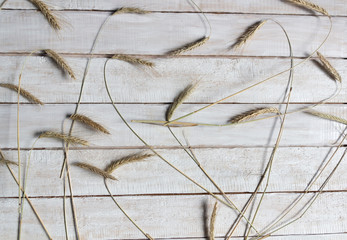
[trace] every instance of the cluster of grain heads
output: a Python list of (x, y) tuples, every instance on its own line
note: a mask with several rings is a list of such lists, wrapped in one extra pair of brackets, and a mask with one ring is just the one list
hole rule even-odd
[(81, 168), (89, 171), (105, 178), (107, 178), (113, 180), (117, 180), (117, 178), (116, 178), (110, 174), (105, 171), (94, 166), (86, 163), (75, 162), (74, 165)]
[(80, 114), (74, 114), (70, 116), (70, 119), (77, 121), (95, 130), (106, 134), (110, 134), (110, 133), (105, 127), (98, 123), (94, 121), (90, 118), (84, 115)]
[(167, 53), (171, 56), (179, 55), (185, 52), (190, 51), (203, 45), (211, 38), (206, 36), (205, 36), (193, 42), (187, 44), (171, 51)]
[(334, 80), (337, 81), (341, 83), (342, 81), (342, 79), (340, 75), (337, 71), (331, 64), (321, 53), (317, 52), (317, 56), (319, 57), (319, 61), (320, 60), (323, 67)]
[(44, 105), (44, 103), (39, 100), (39, 99), (29, 92), (23, 89), (18, 87), (17, 85), (6, 83), (0, 83), (0, 87), (6, 88), (12, 90), (16, 92), (19, 90), (19, 94), (23, 97), (27, 99), (28, 101), (37, 104)]
[(235, 124), (241, 123), (255, 118), (258, 116), (269, 113), (274, 113), (279, 114), (279, 110), (277, 108), (271, 107), (267, 107), (269, 108), (259, 108), (247, 111), (231, 118), (229, 121), (230, 123)]
[(61, 25), (59, 20), (58, 19), (52, 12), (47, 4), (40, 0), (29, 0), (30, 2), (36, 6), (45, 17), (51, 26), (56, 30), (61, 30)]
[(266, 20), (262, 20), (264, 21), (259, 21), (248, 27), (245, 31), (236, 41), (232, 46), (232, 48), (236, 49), (241, 47), (254, 36), (255, 32), (263, 26), (266, 22)]
[(72, 69), (65, 60), (64, 58), (54, 51), (50, 49), (45, 49), (44, 52), (50, 57), (61, 67), (63, 71), (65, 71), (69, 74), (72, 79), (76, 79), (75, 75)]
[(143, 161), (147, 158), (154, 156), (151, 154), (133, 154), (135, 155), (130, 155), (117, 160), (112, 162), (107, 166), (105, 170), (107, 173), (111, 173), (120, 167), (127, 164)]
[(143, 65), (149, 67), (153, 67), (154, 65), (155, 64), (151, 62), (146, 60), (134, 57), (129, 55), (120, 54), (116, 54), (112, 56), (112, 59), (115, 59), (127, 62), (133, 64)]
[(196, 88), (197, 86), (197, 84), (190, 84), (177, 96), (167, 110), (166, 115), (166, 120), (169, 121), (170, 121), (174, 113), (179, 106), (189, 97)]
[(85, 140), (78, 137), (72, 136), (71, 136), (64, 134), (56, 132), (51, 131), (47, 131), (42, 133), (39, 135), (39, 138), (53, 138), (62, 140), (67, 143), (72, 144), (77, 144), (87, 146), (89, 146), (89, 142)]
[(286, 0), (292, 3), (308, 9), (311, 10), (316, 11), (324, 15), (329, 16), (328, 12), (323, 8), (315, 4), (305, 0)]

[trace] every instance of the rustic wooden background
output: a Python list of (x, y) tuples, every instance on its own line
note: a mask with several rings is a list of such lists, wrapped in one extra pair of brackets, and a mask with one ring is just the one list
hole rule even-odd
[[(182, 0), (161, 1), (149, 0), (94, 0), (46, 1), (55, 6), (55, 13), (65, 21), (62, 31), (57, 34), (38, 11), (26, 0), (9, 0), (0, 12), (0, 81), (17, 84), (20, 69), (26, 56), (33, 50), (50, 48), (62, 54), (79, 76), (76, 81), (70, 79), (58, 69), (50, 59), (39, 54), (29, 56), (22, 80), (22, 86), (44, 101), (46, 106), (40, 107), (24, 102), (20, 106), (20, 126), (22, 157), (25, 162), (38, 130), (60, 130), (65, 116), (74, 111), (85, 66), (92, 43), (102, 22), (114, 9), (125, 6), (138, 7), (154, 12), (147, 15), (124, 14), (113, 17), (103, 31), (93, 57), (83, 96), (80, 111), (106, 125), (111, 130), (112, 136), (95, 135), (76, 125), (75, 134), (87, 138), (93, 145), (87, 149), (76, 147), (70, 150), (70, 162), (82, 161), (103, 167), (113, 160), (132, 153), (140, 152), (144, 147), (123, 124), (109, 103), (104, 86), (102, 69), (106, 59), (116, 53), (132, 54), (153, 61), (156, 65), (155, 70), (144, 71), (122, 62), (113, 62), (108, 65), (109, 84), (116, 103), (128, 121), (136, 119), (163, 119), (166, 108), (178, 93), (194, 80), (200, 79), (200, 85), (177, 114), (187, 113), (239, 90), (289, 67), (288, 48), (285, 37), (278, 26), (272, 23), (265, 24), (252, 41), (241, 51), (229, 51), (229, 47), (246, 27), (258, 20), (273, 18), (283, 24), (291, 38), (296, 62), (311, 53), (324, 38), (329, 26), (328, 19), (280, 0), (233, 0), (195, 1), (206, 14), (212, 26), (211, 40), (202, 47), (178, 57), (166, 58), (163, 53), (201, 37), (207, 32), (199, 16), (189, 2)], [(147, 161), (126, 166), (117, 172), (118, 181), (110, 184), (112, 191), (121, 204), (146, 232), (159, 239), (201, 239), (205, 237), (205, 215), (210, 213), (215, 200), (185, 179), (158, 158), (153, 157)], [(223, 128), (209, 127), (184, 128), (184, 133), (202, 165), (236, 204), (241, 208), (255, 188), (271, 152), (279, 127), (275, 119)], [(288, 116), (278, 154), (275, 159), (272, 175), (264, 202), (255, 224), (260, 229), (268, 225), (296, 198), (300, 195), (319, 168), (331, 153), (332, 147), (344, 129), (343, 125), (316, 118), (302, 113)], [(82, 239), (143, 239), (143, 235), (124, 217), (108, 195), (101, 178), (71, 166), (71, 172), (79, 229)], [(63, 208), (63, 181), (58, 177), (64, 154), (61, 143), (55, 140), (40, 140), (33, 151), (27, 192), (54, 239), (64, 239)], [(307, 214), (300, 220), (274, 234), (270, 239), (289, 240), (298, 239), (341, 240), (347, 238), (347, 164), (343, 163)], [(283, 75), (186, 120), (221, 124), (235, 114), (260, 106), (277, 106), (282, 101), (289, 75)], [(336, 85), (317, 65), (315, 61), (310, 61), (295, 70), (291, 110), (328, 97), (334, 93)], [(339, 71), (344, 80), (347, 76), (347, 0), (314, 0), (332, 15), (333, 29), (331, 36), (321, 51)], [(133, 123), (133, 128), (172, 163), (212, 191), (216, 190), (163, 127)], [(16, 239), (18, 220), (18, 188), (4, 165), (0, 167), (0, 239)], [(17, 161), (16, 143), (16, 93), (0, 88), (0, 146), (7, 158)], [(22, 239), (48, 239), (26, 203)], [(343, 81), (341, 92), (329, 103), (316, 109), (346, 118), (347, 89)], [(215, 235), (222, 239), (236, 217), (236, 213), (222, 206), (218, 210)], [(342, 148), (307, 197), (313, 196), (343, 152)], [(232, 239), (242, 239), (244, 228), (243, 223)], [(69, 238), (75, 237), (69, 208)], [(182, 139), (182, 129), (174, 129), (178, 136)]]

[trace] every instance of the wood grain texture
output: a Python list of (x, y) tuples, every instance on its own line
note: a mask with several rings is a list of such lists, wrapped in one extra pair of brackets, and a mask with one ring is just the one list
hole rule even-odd
[[(194, 149), (195, 154), (204, 168), (225, 192), (239, 194), (253, 192), (263, 172), (264, 167), (270, 156), (272, 149), (254, 148), (211, 149)], [(109, 185), (115, 195), (199, 194), (204, 192), (186, 179), (157, 157), (153, 156), (144, 161), (127, 165), (116, 170), (113, 175), (120, 180)], [(274, 192), (300, 192), (304, 191), (308, 183), (320, 169), (320, 165), (326, 162), (334, 150), (327, 147), (292, 147), (288, 148), (280, 148), (275, 158), (271, 180), (267, 191)], [(30, 196), (40, 197), (59, 196), (63, 196), (63, 186), (59, 174), (64, 156), (62, 150), (34, 150), (32, 155), (27, 192)], [(69, 155), (71, 164), (78, 162), (88, 163), (103, 169), (112, 161), (127, 155), (144, 151), (140, 149), (127, 150), (123, 149), (117, 150), (71, 150)], [(81, 196), (107, 195), (102, 178), (72, 165), (70, 168), (74, 190), (74, 194)], [(213, 192), (218, 192), (217, 190), (182, 149), (160, 149), (159, 152), (171, 163)], [(0, 185), (0, 197), (15, 197), (17, 193), (16, 185), (6, 167), (1, 164), (0, 171), (2, 178)], [(326, 191), (347, 191), (346, 185), (347, 179), (344, 173), (347, 169), (347, 163), (344, 162), (326, 187)], [(310, 190), (317, 191), (339, 159), (344, 149), (340, 149), (330, 164)], [(5, 156), (11, 160), (16, 161), (18, 154), (14, 151), (4, 151)], [(24, 164), (28, 159), (29, 151), (22, 151), (22, 160)], [(16, 172), (17, 167), (10, 166)]]
[[(208, 127), (204, 126), (192, 127), (183, 129), (192, 146), (208, 147), (261, 146), (273, 146), (279, 127), (279, 122), (274, 126), (275, 119), (267, 119), (260, 122), (256, 122), (224, 127)], [(88, 115), (109, 129), (111, 135), (97, 134), (78, 124), (74, 129), (74, 136), (88, 140), (91, 148), (145, 147), (126, 127), (110, 104), (82, 104), (79, 112)], [(302, 112), (288, 115), (282, 139), (280, 146), (318, 146), (333, 145), (344, 129), (344, 125), (309, 115)], [(55, 104), (42, 107), (32, 105), (24, 105), (20, 107), (21, 114), (20, 121), (21, 147), (30, 149), (38, 133), (45, 131), (61, 131), (63, 122), (67, 115), (74, 111), (75, 106), (71, 104)], [(188, 121), (220, 124), (226, 123), (229, 118), (245, 111), (259, 107), (264, 107), (264, 105), (234, 104), (221, 104), (213, 107), (187, 118)], [(127, 121), (136, 120), (164, 120), (165, 111), (168, 105), (154, 104), (122, 104), (118, 106)], [(135, 130), (151, 145), (158, 147), (175, 147), (179, 146), (166, 127), (139, 123), (131, 123)], [(4, 104), (1, 108), (0, 122), (3, 136), (0, 140), (0, 145), (4, 148), (16, 148), (16, 124), (13, 120), (16, 116), (17, 106), (13, 104), (8, 105)], [(346, 111), (339, 105), (330, 104), (315, 109), (346, 118)], [(62, 147), (62, 142), (55, 139), (45, 139), (37, 141), (35, 148), (41, 148)], [(204, 105), (183, 104), (173, 117), (196, 110)], [(183, 142), (182, 129), (176, 128), (174, 131)], [(304, 107), (306, 105), (291, 105), (289, 111)], [(65, 122), (65, 133), (67, 130), (68, 122)]]
[[(164, 58), (156, 57), (149, 57), (155, 64), (154, 70), (139, 68), (125, 62), (113, 60), (108, 63), (107, 72), (108, 83), (113, 96), (117, 96), (116, 101), (120, 103), (165, 103), (172, 102), (179, 92), (194, 81), (199, 81), (198, 86), (187, 101), (193, 103), (212, 102), (229, 95), (286, 69), (290, 67), (290, 59), (266, 58), (192, 57)], [(63, 72), (48, 58), (41, 56), (28, 57), (22, 80), (22, 86), (46, 103), (76, 103), (86, 62), (85, 57), (65, 57), (68, 62), (76, 73), (77, 81), (72, 80)], [(316, 59), (297, 67), (295, 71), (291, 102), (316, 102), (329, 97), (334, 93), (336, 86), (333, 80), (319, 66)], [(281, 102), (288, 83), (288, 72), (250, 90), (225, 101), (235, 103), (274, 103)], [(105, 103), (109, 102), (105, 89), (103, 79), (103, 66), (106, 60), (105, 58), (92, 58), (90, 68), (86, 81), (82, 101), (86, 103)], [(0, 56), (0, 78), (2, 82), (17, 84), (21, 66), (26, 57), (22, 56)], [(343, 79), (347, 79), (347, 59), (330, 59), (331, 63), (337, 70)], [(0, 102), (13, 103), (17, 101), (16, 94), (0, 87)], [(343, 103), (347, 101), (347, 90), (345, 84), (342, 84), (342, 88), (338, 95), (329, 102)], [(47, 87), (43, 87), (42, 83), (47, 83)], [(256, 94), (261, 92), (266, 94)]]
[[(58, 0), (46, 0), (47, 3), (55, 9), (64, 10), (105, 10), (107, 11), (122, 7), (139, 7), (154, 11), (170, 11), (174, 12), (179, 11), (195, 11), (189, 1), (173, 0), (166, 2), (160, 2), (153, 0), (145, 0), (141, 1), (133, 0), (76, 0), (72, 1)], [(244, 13), (261, 13), (284, 14), (312, 14), (312, 12), (294, 6), (283, 1), (273, 0), (267, 0), (259, 1), (253, 0), (246, 3), (241, 0), (235, 0), (231, 1), (225, 0), (212, 0), (208, 1), (198, 0), (193, 0), (204, 12), (221, 12)], [(346, 16), (346, 11), (347, 9), (344, 0), (334, 0), (328, 2), (324, 0), (313, 0), (314, 3), (326, 8), (331, 15)], [(20, 0), (10, 0), (4, 7), (4, 9), (34, 9), (31, 4)]]
[[(105, 28), (95, 49), (95, 53), (110, 54), (122, 53), (127, 54), (164, 54), (171, 50), (196, 40), (205, 35), (207, 30), (198, 14), (190, 13), (154, 13), (139, 16), (132, 14), (117, 15), (111, 19)], [(0, 25), (4, 26), (0, 30), (0, 52), (4, 53), (15, 52), (29, 52), (36, 49), (52, 49), (60, 53), (89, 53), (93, 41), (100, 26), (110, 13), (98, 12), (81, 12), (69, 11), (61, 13), (62, 17), (68, 23), (64, 29), (58, 33), (51, 29), (40, 12), (26, 11), (5, 11), (1, 11)], [(250, 43), (241, 51), (228, 50), (245, 28), (257, 21), (274, 17), (270, 15), (211, 14), (206, 14), (212, 26), (212, 33), (211, 38), (204, 46), (191, 51), (187, 55), (234, 55), (255, 56), (289, 56), (288, 46), (284, 35), (276, 24), (272, 23), (265, 24)], [(327, 34), (329, 25), (328, 19), (324, 17), (298, 16), (289, 16), (281, 15), (275, 17), (286, 29), (292, 41), (295, 56), (303, 57), (317, 48), (321, 43)], [(345, 36), (347, 31), (345, 18), (336, 16), (333, 20), (334, 29), (325, 46), (321, 52), (327, 57), (347, 57), (347, 50)]]
[[(215, 201), (211, 197), (205, 196), (127, 196), (117, 198), (119, 202), (146, 232), (150, 233), (154, 238), (204, 238), (204, 205), (211, 209)], [(143, 237), (118, 209), (109, 197), (100, 197), (86, 198), (75, 198), (80, 229), (81, 239), (143, 239)], [(310, 234), (343, 233), (346, 228), (346, 212), (342, 210), (347, 207), (345, 199), (347, 193), (325, 193), (320, 196), (307, 214), (297, 222), (278, 232), (279, 235), (295, 235), (294, 239), (312, 239), (312, 236), (299, 236)], [(65, 239), (62, 214), (62, 198), (40, 198), (32, 200), (54, 239)], [(255, 224), (259, 229), (263, 228), (279, 215), (297, 196), (296, 194), (270, 194), (264, 199), (263, 208), (267, 210), (258, 216)], [(17, 221), (17, 199), (0, 199), (0, 204), (8, 206), (6, 210), (0, 212), (0, 237), (4, 239), (14, 239), (16, 235)], [(46, 239), (31, 213), (29, 208), (23, 219), (23, 239)], [(235, 212), (221, 205), (216, 222), (216, 235), (220, 237), (226, 232), (236, 217)], [(250, 195), (231, 196), (237, 205), (243, 205)], [(240, 229), (235, 232), (235, 236), (243, 236), (243, 222)], [(70, 225), (71, 235), (73, 240), (72, 224)], [(326, 239), (322, 235), (320, 239)], [(289, 236), (283, 239), (291, 239)], [(335, 239), (332, 235), (330, 239)]]

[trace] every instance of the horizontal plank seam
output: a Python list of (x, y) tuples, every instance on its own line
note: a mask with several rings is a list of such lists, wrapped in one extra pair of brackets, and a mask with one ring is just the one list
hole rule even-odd
[[(256, 59), (290, 59), (290, 56), (277, 56), (273, 55), (269, 56), (242, 55), (203, 55), (184, 55), (170, 56), (162, 54), (128, 54), (128, 55), (141, 58), (161, 59), (166, 58), (164, 59), (194, 58), (213, 58), (236, 59), (243, 58)], [(61, 55), (66, 57), (87, 58), (110, 58), (115, 54), (109, 54), (97, 53), (93, 54), (83, 53), (71, 53), (56, 51)], [(32, 57), (37, 56), (46, 56), (45, 54), (39, 53), (31, 54), (31, 52), (25, 52), (20, 51), (16, 52), (0, 52), (0, 57), (5, 56), (26, 56), (30, 54)], [(343, 60), (347, 60), (347, 57), (334, 57), (326, 56), (327, 58), (332, 59)], [(305, 57), (293, 56), (293, 58), (298, 60), (307, 58)], [(318, 59), (318, 57), (313, 57), (310, 59)]]
[[(152, 197), (173, 196), (207, 196), (210, 194), (206, 193), (148, 193), (146, 194), (124, 194), (112, 195), (115, 197)], [(265, 193), (268, 194), (301, 194), (306, 192), (304, 191), (269, 191)], [(110, 195), (74, 195), (74, 198), (106, 198), (110, 197)], [(33, 196), (28, 194), (28, 197), (32, 199), (46, 199), (61, 198), (65, 197), (63, 195), (51, 196)], [(248, 191), (244, 191), (246, 192), (224, 192), (225, 194), (232, 195), (250, 195), (254, 193), (255, 192)], [(333, 193), (347, 193), (347, 190), (346, 190), (340, 189), (342, 190), (324, 190), (321, 192), (322, 194)], [(18, 196), (2, 196), (0, 199), (18, 199)], [(317, 193), (320, 191), (308, 191), (309, 194)], [(219, 192), (212, 192), (216, 195), (221, 195), (221, 193)], [(257, 194), (261, 195), (262, 193), (260, 190)], [(65, 196), (69, 197), (69, 195)]]
[[(279, 105), (277, 104), (285, 105), (285, 103), (279, 102), (220, 102), (222, 103), (218, 103), (218, 105)], [(123, 105), (168, 105), (172, 103), (173, 102), (114, 102), (114, 104)], [(78, 103), (76, 102), (46, 102), (43, 104), (48, 105), (73, 105)], [(104, 102), (82, 102), (79, 104), (84, 105), (109, 105), (112, 103)], [(213, 103), (212, 101), (210, 102), (185, 102), (181, 104), (183, 105), (205, 105)], [(320, 102), (290, 102), (291, 105), (297, 105), (316, 104)], [(328, 103), (320, 104), (320, 106), (327, 105), (342, 105), (347, 104), (347, 102), (326, 102)], [(0, 102), (0, 105), (17, 105), (17, 102)], [(27, 102), (20, 102), (20, 105), (30, 105), (35, 106), (38, 104)]]
[[(222, 145), (223, 146), (215, 145), (194, 145), (190, 147), (193, 149), (232, 149), (237, 148), (244, 149), (255, 148), (259, 148), (264, 149), (273, 148), (273, 146), (268, 146), (258, 145), (250, 146), (232, 145), (228, 146)], [(80, 147), (70, 147), (69, 150), (123, 150), (150, 149), (144, 145), (143, 147), (137, 146), (129, 146), (109, 147), (105, 147), (99, 146), (101, 147), (90, 147), (86, 148)], [(299, 148), (297, 147), (304, 148), (332, 148), (337, 147), (338, 144), (334, 145), (287, 145), (279, 146), (279, 149), (284, 148)], [(155, 149), (170, 150), (176, 150), (183, 148), (180, 146), (161, 146), (151, 145), (151, 147)], [(31, 150), (38, 151), (42, 151), (63, 150), (63, 147), (38, 147)], [(7, 151), (18, 151), (18, 149), (13, 147), (14, 148), (5, 147), (0, 150)], [(28, 151), (32, 148), (26, 148), (22, 147), (20, 151)], [(347, 147), (347, 144), (341, 146), (341, 149)]]
[[(202, 11), (206, 14), (231, 15), (261, 15), (282, 16), (301, 16), (324, 17), (323, 15), (307, 14), (301, 13), (303, 14), (297, 13), (269, 13), (263, 12), (259, 13), (251, 12), (231, 12), (227, 11), (223, 12), (213, 11)], [(108, 13), (112, 13), (118, 8), (116, 8), (112, 10), (94, 9), (50, 9), (54, 12), (93, 12)], [(196, 14), (201, 12), (195, 11), (171, 11), (159, 10), (155, 10), (145, 9), (147, 10), (153, 12), (151, 13), (173, 14)], [(13, 8), (3, 8), (0, 10), (5, 11), (32, 11), (37, 12), (39, 11), (35, 9)], [(337, 17), (347, 17), (347, 15), (329, 15), (334, 18)]]

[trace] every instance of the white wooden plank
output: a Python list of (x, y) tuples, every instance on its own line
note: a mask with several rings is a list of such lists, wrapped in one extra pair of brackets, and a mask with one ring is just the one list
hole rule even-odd
[[(203, 205), (208, 204), (208, 214), (215, 201), (209, 197), (205, 196), (140, 196), (136, 197), (123, 197), (117, 198), (119, 202), (144, 230), (149, 233), (155, 238), (186, 238), (191, 237), (200, 238), (204, 236), (204, 216)], [(97, 198), (76, 198), (77, 214), (80, 231), (81, 239), (138, 239), (143, 237), (118, 209), (109, 197)], [(281, 230), (277, 234), (282, 235), (297, 234), (298, 238), (287, 238), (291, 239), (312, 239), (312, 236), (307, 238), (300, 235), (307, 234), (319, 234), (344, 232), (346, 228), (346, 211), (342, 211), (347, 207), (345, 202), (346, 193), (327, 193), (321, 195), (304, 218)], [(32, 200), (46, 225), (55, 239), (64, 239), (64, 234), (62, 207), (62, 199), (52, 198), (48, 199), (40, 198)], [(278, 216), (297, 196), (293, 194), (272, 194), (264, 199), (261, 211), (254, 225), (261, 229)], [(17, 199), (0, 199), (2, 206), (9, 206), (0, 213), (0, 235), (2, 239), (14, 239), (16, 235), (17, 223)], [(23, 221), (23, 239), (46, 239), (35, 220), (29, 209), (25, 213)], [(221, 237), (226, 233), (236, 216), (233, 210), (220, 206), (216, 222), (216, 235)], [(235, 201), (239, 206), (246, 201), (248, 195), (239, 195), (235, 197)], [(234, 235), (243, 236), (243, 222)], [(69, 225), (71, 237), (73, 239), (72, 225)]]
[[(116, 15), (105, 28), (94, 52), (111, 54), (116, 53), (141, 54), (163, 54), (171, 50), (198, 39), (205, 35), (207, 30), (198, 14), (158, 13), (138, 16), (133, 14)], [(0, 52), (27, 52), (35, 49), (50, 48), (59, 52), (74, 53), (88, 53), (100, 26), (109, 14), (102, 12), (80, 12), (68, 11), (61, 14), (68, 24), (58, 35), (49, 25), (40, 12), (28, 11), (3, 11), (0, 18), (0, 23), (2, 27), (0, 31)], [(206, 14), (212, 26), (212, 35), (207, 44), (190, 52), (189, 54), (208, 55), (226, 55), (265, 56), (289, 56), (286, 38), (278, 26), (270, 22), (264, 25), (243, 51), (227, 50), (248, 26), (261, 19), (274, 18), (270, 15)], [(326, 17), (294, 16), (276, 16), (275, 19), (283, 24), (292, 40), (294, 55), (302, 57), (315, 50), (325, 37), (328, 31), (329, 23)], [(334, 29), (322, 52), (327, 56), (334, 57), (346, 57), (346, 20), (342, 17), (335, 17), (333, 21)]]
[[(217, 127), (203, 126), (184, 128), (184, 131), (192, 146), (217, 146), (221, 147), (236, 146), (273, 146), (279, 127), (279, 120), (274, 127), (275, 119), (268, 119), (256, 122), (225, 127)], [(342, 124), (318, 118), (301, 112), (294, 114), (288, 115), (282, 139), (281, 146), (312, 146), (333, 145), (345, 128)], [(110, 130), (111, 135), (96, 134), (82, 126), (77, 124), (73, 135), (88, 139), (92, 148), (105, 147), (125, 147), (144, 146), (126, 127), (110, 104), (97, 104), (91, 105), (87, 104), (80, 107), (79, 112), (90, 116), (106, 126)], [(60, 131), (67, 114), (73, 113), (75, 106), (70, 104), (56, 105), (48, 105), (40, 107), (29, 104), (20, 106), (20, 125), (21, 147), (30, 149), (38, 132), (50, 130)], [(267, 106), (267, 105), (222, 104), (205, 110), (186, 119), (186, 121), (220, 124), (226, 123), (231, 117), (251, 109)], [(17, 106), (13, 104), (9, 105), (1, 105), (0, 129), (1, 133), (0, 145), (4, 148), (17, 148), (16, 129), (16, 120)], [(151, 145), (165, 147), (179, 146), (166, 127), (139, 123), (132, 123), (133, 129)], [(167, 105), (135, 104), (119, 105), (119, 109), (127, 120), (163, 120)], [(345, 117), (345, 106), (330, 104), (317, 108), (322, 111)], [(35, 147), (62, 147), (62, 143), (54, 139), (42, 139), (36, 143)], [(197, 105), (185, 104), (177, 111), (176, 116), (190, 112), (205, 105)], [(289, 108), (290, 112), (303, 107), (303, 105), (293, 105)], [(174, 129), (178, 137), (182, 137), (182, 128)], [(65, 133), (69, 124), (65, 121)]]
[[(113, 10), (122, 7), (139, 7), (153, 11), (195, 11), (189, 1), (173, 0), (165, 2), (161, 2), (152, 0), (145, 0), (140, 2), (136, 0), (76, 0), (72, 1), (56, 0), (45, 0), (48, 4), (56, 9), (65, 10), (69, 9), (88, 10)], [(311, 14), (313, 13), (287, 3), (285, 1), (271, 0), (258, 1), (252, 0), (247, 1), (237, 0), (230, 1), (226, 0), (216, 0), (206, 1), (197, 0), (193, 1), (205, 12), (222, 12), (245, 13), (262, 13), (285, 14)], [(332, 15), (346, 16), (346, 6), (344, 0), (334, 0), (329, 2), (322, 0), (314, 0), (313, 2), (324, 8)], [(3, 9), (35, 9), (29, 2), (18, 0), (12, 0), (5, 4)]]
[[(235, 148), (231, 149), (194, 149), (195, 154), (204, 168), (225, 192), (240, 193), (253, 192), (261, 176), (264, 167), (269, 158), (272, 149), (256, 148)], [(156, 156), (153, 156), (145, 161), (124, 166), (113, 174), (120, 180), (109, 186), (116, 195), (142, 194), (172, 194), (205, 193), (202, 189), (198, 188)], [(333, 150), (329, 148), (292, 147), (279, 149), (275, 158), (272, 170), (272, 176), (269, 183), (268, 192), (278, 192), (303, 191), (319, 169), (321, 164), (331, 156)], [(31, 162), (27, 186), (27, 192), (29, 196), (63, 196), (63, 183), (59, 176), (64, 156), (62, 150), (37, 150), (32, 153)], [(133, 150), (69, 150), (70, 162), (85, 162), (104, 169), (110, 162), (130, 154), (141, 152), (138, 148)], [(70, 170), (75, 194), (80, 196), (95, 195), (107, 195), (102, 178), (87, 171), (71, 166)], [(158, 150), (162, 155), (171, 163), (211, 191), (216, 192), (217, 190), (184, 151), (176, 149), (177, 150)], [(0, 197), (14, 197), (18, 195), (18, 189), (7, 168), (1, 164), (0, 169)], [(325, 189), (329, 191), (347, 190), (345, 184), (347, 180), (344, 173), (347, 169), (347, 164), (343, 163), (328, 184)], [(320, 187), (341, 156), (343, 150), (341, 148), (318, 180), (310, 190), (315, 191)], [(4, 151), (5, 157), (17, 162), (17, 151)], [(28, 151), (22, 151), (22, 162), (26, 163), (29, 155)], [(17, 174), (17, 167), (11, 166), (13, 170)]]
[[(108, 63), (107, 79), (112, 95), (117, 97), (117, 102), (134, 103), (164, 103), (171, 102), (183, 88), (194, 81), (199, 80), (199, 86), (188, 100), (190, 102), (212, 102), (229, 95), (286, 69), (290, 66), (289, 59), (273, 58), (222, 58), (181, 57), (177, 58), (147, 58), (156, 64), (154, 70), (138, 68), (124, 62), (113, 60)], [(65, 57), (77, 75), (77, 81), (73, 81), (58, 68), (50, 59), (40, 56), (28, 57), (22, 79), (22, 87), (27, 89), (44, 102), (53, 103), (75, 103), (77, 100), (86, 62), (86, 58), (74, 57)], [(320, 69), (316, 61), (312, 60), (303, 65), (295, 68), (293, 90), (291, 98), (292, 102), (317, 102), (327, 98), (334, 93), (336, 86), (326, 72)], [(227, 100), (226, 102), (265, 103), (271, 103), (282, 102), (288, 81), (288, 73), (279, 76), (251, 90), (245, 92)], [(105, 89), (103, 79), (103, 66), (106, 60), (105, 58), (93, 58), (91, 63), (83, 94), (82, 102), (109, 102)], [(26, 56), (0, 56), (0, 77), (2, 81), (17, 84), (22, 65)], [(347, 79), (347, 60), (339, 59), (330, 59), (331, 63), (338, 71), (343, 79)], [(10, 103), (17, 102), (17, 97), (15, 93), (6, 89), (0, 88), (0, 101)], [(339, 93), (331, 102), (347, 102), (347, 87), (343, 84), (342, 89)]]

